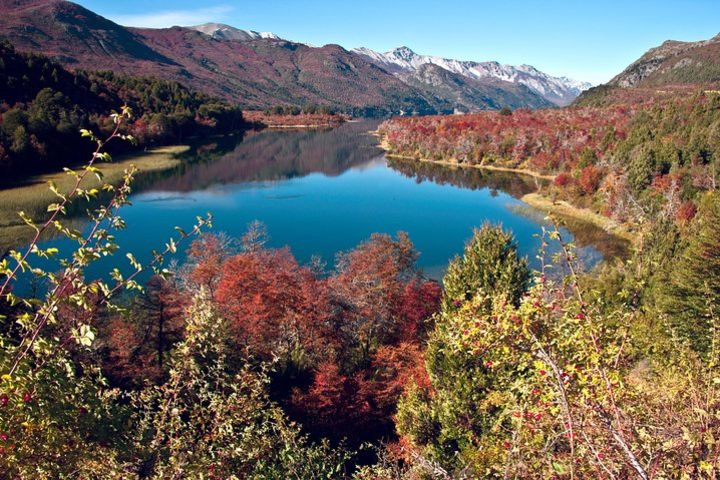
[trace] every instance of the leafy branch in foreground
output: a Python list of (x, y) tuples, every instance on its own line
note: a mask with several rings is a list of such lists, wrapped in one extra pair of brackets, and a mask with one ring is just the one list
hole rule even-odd
[[(540, 256), (541, 266), (533, 284), (517, 303), (513, 303), (512, 281), (500, 292), (495, 283), (473, 287), (463, 283), (461, 269), (446, 278), (457, 292), (474, 292), (473, 296), (445, 302), (430, 336), (425, 357), (431, 385), (410, 384), (398, 406), (397, 425), (405, 462), (433, 478), (641, 478), (716, 478), (720, 453), (717, 446), (720, 383), (714, 349), (705, 359), (692, 345), (715, 344), (717, 318), (711, 307), (707, 309), (708, 326), (695, 329), (695, 343), (682, 338), (669, 319), (630, 305), (632, 279), (626, 279), (617, 292), (610, 291), (611, 278), (597, 279), (579, 273), (573, 245), (566, 242), (557, 228), (544, 234)], [(515, 254), (506, 256), (486, 238), (475, 239), (459, 264), (471, 269), (485, 265), (516, 264)], [(549, 240), (560, 243), (560, 250), (549, 263), (544, 259)], [(693, 260), (708, 259), (707, 249), (700, 254), (694, 244), (688, 249)], [(503, 237), (501, 230), (486, 228), (475, 235)], [(557, 267), (567, 275), (550, 274)], [(475, 282), (482, 274), (465, 278)], [(485, 245), (481, 252), (471, 247)]]
[[(91, 351), (97, 333), (92, 322), (114, 307), (110, 300), (122, 290), (141, 290), (137, 277), (147, 269), (164, 276), (170, 273), (162, 267), (165, 256), (175, 252), (179, 243), (210, 225), (210, 217), (197, 219), (197, 224), (188, 232), (178, 229), (178, 237), (170, 239), (161, 252), (153, 252), (153, 258), (146, 266), (127, 254), (132, 272), (125, 277), (117, 267), (110, 272), (110, 283), (101, 279), (87, 280), (83, 277), (88, 266), (117, 252), (114, 232), (126, 227), (118, 211), (128, 203), (137, 169), (133, 166), (127, 169), (119, 186), (104, 182), (98, 163), (113, 160), (103, 149), (114, 139), (133, 141), (131, 137), (122, 133), (124, 123), (133, 113), (125, 106), (120, 113), (113, 114), (114, 130), (104, 141), (85, 129), (80, 133), (96, 142), (96, 148), (89, 162), (79, 171), (64, 169), (75, 181), (69, 192), (60, 192), (52, 182), (49, 187), (59, 200), (48, 207), (49, 218), (39, 225), (21, 212), (20, 217), (36, 232), (26, 250), (10, 252), (0, 263), (0, 362), (0, 432), (8, 444), (1, 446), (2, 463), (18, 465), (22, 463), (42, 469), (44, 465), (53, 465), (53, 456), (72, 455), (68, 448), (68, 434), (82, 444), (84, 435), (105, 423), (110, 432), (114, 415), (109, 412), (113, 404), (102, 400), (113, 392), (107, 389), (97, 367), (84, 359)], [(69, 256), (58, 260), (59, 273), (34, 266), (32, 259), (54, 259), (60, 255), (58, 249), (39, 245), (45, 233), (52, 230), (78, 244)], [(87, 212), (90, 221), (84, 232), (67, 226), (62, 221), (71, 202), (83, 200), (98, 199), (101, 205)], [(36, 297), (16, 294), (13, 288), (37, 280), (45, 281), (45, 295)], [(101, 184), (97, 187), (87, 187), (93, 177)], [(56, 478), (51, 468), (41, 474)], [(71, 425), (77, 426), (72, 436), (68, 431)]]

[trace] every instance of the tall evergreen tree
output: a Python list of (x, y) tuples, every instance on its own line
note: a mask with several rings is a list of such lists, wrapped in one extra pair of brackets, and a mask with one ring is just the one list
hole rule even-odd
[(473, 445), (478, 435), (489, 432), (497, 421), (498, 405), (503, 404), (503, 395), (495, 393), (498, 389), (497, 375), (488, 359), (463, 344), (462, 333), (488, 321), (493, 302), (507, 300), (517, 305), (527, 289), (530, 275), (526, 260), (519, 257), (513, 236), (499, 227), (486, 224), (477, 230), (465, 248), (464, 255), (452, 261), (444, 278), (445, 302), (441, 314), (436, 317), (435, 327), (428, 340), (425, 356), (427, 370), (432, 390), (411, 384), (398, 405), (397, 423), (398, 431), (418, 445), (424, 446), (433, 460), (450, 469), (456, 468), (461, 463), (458, 454)]
[(502, 294), (515, 304), (527, 289), (530, 273), (526, 259), (519, 257), (516, 244), (512, 234), (489, 224), (485, 224), (480, 229), (476, 229), (472, 238), (465, 246), (463, 256), (453, 259), (443, 280), (445, 295), (445, 309), (456, 308), (482, 291), (488, 295)]
[(699, 209), (689, 232), (686, 246), (681, 256), (669, 265), (665, 287), (660, 289), (658, 301), (661, 311), (668, 315), (671, 324), (679, 335), (690, 342), (693, 348), (700, 352), (706, 352), (710, 349), (712, 340), (712, 330), (720, 312), (720, 192), (709, 192), (702, 198)]

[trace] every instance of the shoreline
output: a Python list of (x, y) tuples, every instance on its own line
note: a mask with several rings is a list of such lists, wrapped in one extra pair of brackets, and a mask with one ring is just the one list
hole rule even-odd
[[(47, 216), (47, 206), (58, 198), (49, 190), (48, 181), (54, 181), (61, 192), (68, 192), (75, 180), (64, 172), (53, 172), (31, 176), (20, 185), (0, 189), (0, 249), (13, 248), (32, 238), (33, 230), (24, 223), (16, 212), (23, 211), (35, 221), (41, 221)], [(137, 179), (144, 175), (176, 168), (182, 161), (178, 156), (191, 148), (186, 145), (173, 145), (153, 148), (146, 151), (130, 152), (116, 157), (110, 162), (101, 162), (96, 165), (104, 175), (104, 182), (116, 185), (122, 180), (125, 169), (132, 165), (138, 167)], [(64, 217), (63, 221), (76, 226), (82, 225), (83, 217), (75, 212)], [(82, 188), (97, 188), (102, 183), (92, 174), (83, 181)], [(73, 202), (69, 208), (84, 208), (88, 205), (81, 202)]]
[(394, 153), (390, 150), (388, 145), (384, 138), (377, 132), (370, 133), (382, 138), (379, 146), (385, 153), (387, 157), (393, 158), (410, 160), (452, 167), (463, 168), (473, 168), (482, 170), (513, 173), (520, 174), (548, 181), (553, 181), (557, 175), (547, 174), (542, 174), (528, 169), (511, 167), (505, 167), (493, 165), (472, 164), (472, 165), (460, 163), (452, 160), (434, 160), (413, 156)]
[(564, 200), (553, 200), (544, 195), (539, 192), (534, 192), (523, 195), (520, 200), (534, 208), (561, 217), (576, 220), (596, 226), (614, 237), (627, 241), (632, 246), (638, 241), (638, 235), (630, 230), (624, 225), (590, 210), (585, 208), (575, 206)]
[(351, 119), (345, 115), (339, 114), (334, 114), (302, 113), (294, 115), (289, 113), (276, 114), (255, 110), (243, 110), (244, 120), (250, 125), (256, 128), (263, 129), (311, 129), (334, 128)]
[[(523, 195), (520, 200), (532, 207), (550, 214), (587, 223), (595, 226), (615, 237), (627, 241), (632, 247), (638, 240), (638, 235), (625, 225), (603, 216), (589, 209), (576, 206), (564, 200), (553, 200), (538, 191)], [(457, 168), (474, 168), (482, 170), (513, 173), (550, 181), (555, 179), (557, 175), (544, 174), (521, 168), (503, 167), (488, 165), (471, 165), (463, 164), (449, 160), (433, 160), (392, 153), (386, 140), (379, 132), (370, 132), (381, 138), (379, 146), (385, 153), (387, 157), (409, 160)]]
[[(56, 197), (50, 190), (48, 186), (49, 180), (55, 182), (59, 190), (63, 192), (71, 188), (75, 179), (63, 172), (52, 172), (36, 175), (28, 178), (22, 184), (6, 188), (0, 189), (0, 228), (21, 225), (25, 225), (15, 212), (22, 210), (28, 213), (45, 213), (47, 204), (52, 202)], [(186, 145), (175, 145), (153, 148), (143, 152), (133, 152), (116, 157), (110, 162), (102, 162), (95, 165), (104, 175), (103, 183), (118, 184), (123, 178), (125, 169), (134, 164), (138, 169), (136, 178), (140, 175), (154, 172), (163, 171), (177, 167), (182, 161), (177, 157), (182, 153), (188, 151), (190, 147)], [(100, 186), (101, 182), (91, 175), (82, 182), (82, 188), (91, 188)], [(38, 210), (38, 206), (43, 208)]]

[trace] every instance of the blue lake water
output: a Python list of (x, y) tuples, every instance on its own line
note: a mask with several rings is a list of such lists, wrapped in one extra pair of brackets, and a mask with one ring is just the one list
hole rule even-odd
[[(377, 124), (357, 121), (329, 131), (267, 131), (247, 133), (243, 138), (235, 137), (201, 141), (184, 155), (186, 161), (177, 169), (140, 180), (130, 206), (123, 210), (127, 228), (116, 235), (122, 250), (117, 255), (124, 264), (125, 252), (133, 252), (140, 261), (149, 261), (151, 249), (161, 249), (175, 226), (190, 228), (196, 216), (211, 212), (214, 218), (212, 231), (240, 238), (251, 221), (258, 220), (266, 225), (272, 247), (288, 246), (301, 262), (309, 262), (312, 256), (320, 256), (332, 267), (336, 253), (352, 248), (375, 232), (407, 232), (420, 253), (419, 264), (430, 277), (439, 278), (452, 257), (461, 252), (473, 229), (487, 222), (500, 224), (514, 233), (522, 254), (527, 255), (534, 266), (544, 215), (524, 204), (519, 198), (537, 187), (535, 179), (504, 173), (490, 173), (475, 169), (455, 169), (405, 161), (387, 160), (377, 146), (377, 139), (368, 133)], [(590, 267), (605, 255), (615, 255), (620, 249), (612, 239), (597, 229), (585, 225), (565, 232), (568, 238), (575, 238), (583, 262)], [(90, 269), (88, 277), (103, 275), (116, 260), (98, 262)], [(68, 252), (72, 244), (66, 240), (50, 240), (43, 245), (53, 244)]]

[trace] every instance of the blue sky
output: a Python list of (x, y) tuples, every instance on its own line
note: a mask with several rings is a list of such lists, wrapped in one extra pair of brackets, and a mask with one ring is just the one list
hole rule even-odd
[(273, 32), (287, 39), (318, 45), (337, 43), (347, 48), (363, 46), (382, 51), (405, 45), (420, 53), (469, 60), (493, 60), (513, 64), (529, 64), (549, 73), (598, 83), (608, 80), (649, 48), (667, 39), (696, 40), (709, 38), (720, 32), (720, 0), (614, 0), (600, 1), (566, 0), (506, 0), (500, 1), (478, 0), (377, 0), (355, 1), (308, 0), (302, 1), (278, 0), (233, 1), (227, 0), (178, 0), (172, 1), (150, 0), (74, 0), (84, 6), (123, 25), (154, 27), (195, 24), (214, 21), (230, 24), (239, 28)]

